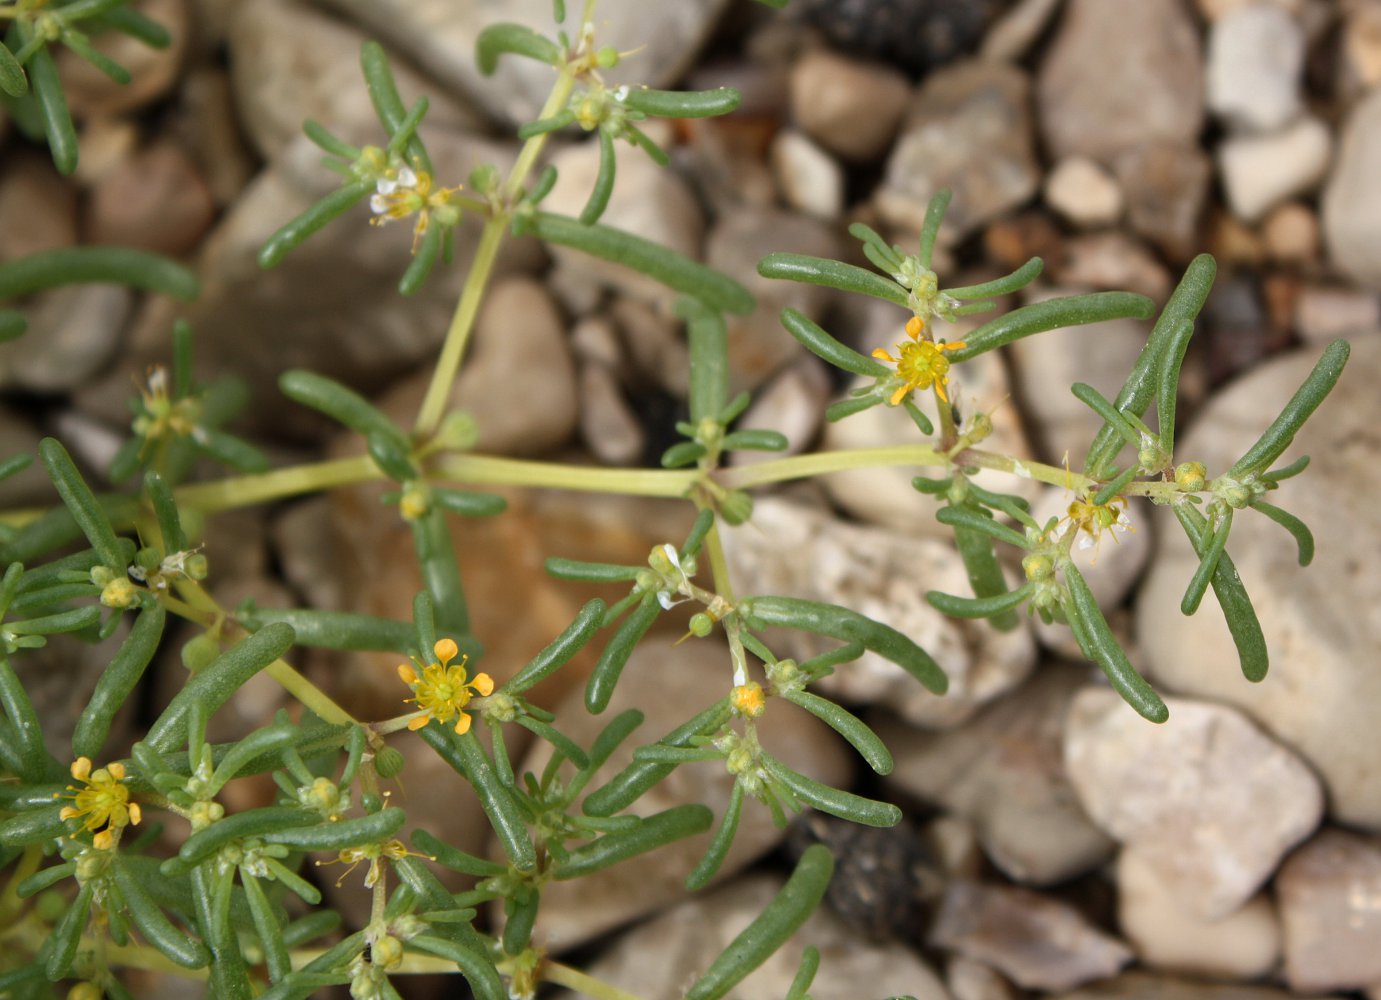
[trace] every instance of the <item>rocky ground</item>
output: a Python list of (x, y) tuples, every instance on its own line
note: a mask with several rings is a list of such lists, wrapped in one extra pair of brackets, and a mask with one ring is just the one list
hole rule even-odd
[[(1140, 665), (1171, 697), (1168, 725), (1142, 723), (1076, 657), (1067, 633), (1035, 627), (1008, 634), (939, 617), (921, 598), (927, 588), (963, 590), (963, 570), (905, 470), (857, 471), (761, 497), (754, 522), (729, 538), (737, 588), (844, 602), (914, 635), (952, 675), (952, 694), (937, 701), (882, 661), (843, 670), (833, 692), (876, 724), (898, 757), (895, 773), (870, 789), (911, 807), (897, 831), (857, 831), (814, 816), (784, 836), (750, 808), (721, 887), (687, 900), (679, 885), (701, 842), (548, 894), (538, 937), (640, 997), (669, 998), (763, 906), (781, 880), (781, 859), (814, 838), (834, 844), (842, 866), (829, 902), (802, 933), (825, 953), (816, 1000), (911, 994), (923, 1000), (1381, 997), (1380, 573), (1370, 563), (1381, 535), (1381, 395), (1381, 0), (795, 0), (784, 15), (740, 0), (601, 1), (600, 39), (635, 53), (618, 71), (652, 85), (738, 86), (745, 96), (739, 114), (658, 133), (674, 154), (669, 170), (625, 150), (606, 221), (706, 260), (754, 288), (761, 306), (731, 329), (737, 381), (757, 394), (747, 425), (780, 428), (798, 451), (911, 440), (908, 419), (884, 407), (824, 429), (820, 411), (842, 388), (775, 323), (789, 304), (867, 349), (900, 337), (896, 310), (756, 277), (755, 260), (773, 249), (858, 259), (845, 225), (861, 219), (908, 243), (937, 187), (955, 191), (939, 254), (951, 285), (989, 277), (1040, 253), (1048, 266), (1032, 295), (1124, 287), (1164, 300), (1190, 256), (1209, 249), (1221, 268), (1185, 368), (1180, 451), (1219, 470), (1252, 443), (1332, 337), (1354, 341), (1350, 370), (1294, 447), (1314, 464), (1280, 494), (1319, 539), (1314, 566), (1299, 570), (1289, 538), (1262, 518), (1239, 518), (1230, 549), (1261, 616), (1274, 661), (1264, 684), (1244, 682), (1216, 607), (1184, 619), (1177, 600), (1195, 560), (1172, 519), (1134, 508), (1136, 534), (1102, 548), (1088, 578)], [(549, 81), (534, 63), (479, 79), (470, 60), (476, 30), (497, 19), (547, 24), (548, 0), (145, 0), (141, 7), (174, 30), (170, 52), (121, 48), (135, 83), (120, 90), (72, 60), (62, 66), (82, 136), (81, 168), (66, 181), (0, 118), (0, 260), (80, 241), (141, 246), (193, 262), (206, 290), (190, 308), (202, 372), (239, 375), (255, 400), (241, 424), (287, 462), (337, 448), (320, 425), (276, 393), (278, 371), (305, 365), (349, 383), (403, 417), (415, 411), (478, 228), (459, 240), (459, 263), (410, 300), (394, 294), (410, 236), (403, 226), (371, 231), (360, 210), (265, 274), (253, 261), (267, 235), (333, 184), (298, 127), (312, 117), (354, 142), (379, 141), (356, 61), (365, 37), (391, 45), (404, 97), (431, 95), (427, 140), (446, 184), (513, 157), (512, 124), (531, 119)], [(456, 398), (479, 419), (483, 451), (617, 465), (653, 464), (684, 410), (687, 347), (662, 290), (616, 268), (517, 241), (506, 246)], [(56, 432), (93, 471), (105, 466), (123, 431), (131, 377), (167, 355), (172, 303), (109, 287), (50, 291), (26, 305), (30, 333), (0, 350), (0, 442), (8, 455)], [(680, 506), (515, 490), (509, 514), (464, 530), (465, 571), (490, 674), (510, 673), (569, 621), (588, 594), (541, 574), (546, 554), (633, 562), (686, 527)], [(220, 518), (207, 536), (218, 596), (405, 615), (417, 584), (404, 527), (377, 515), (377, 490), (359, 490)], [(993, 416), (1002, 449), (1052, 462), (1080, 454), (1096, 424), (1065, 389), (1077, 379), (1113, 394), (1145, 339), (1147, 324), (1123, 321), (1034, 338), (959, 371), (952, 388)], [(648, 708), (647, 734), (670, 729), (724, 654), (709, 643), (670, 646), (671, 635), (648, 642), (628, 668), (616, 699)], [(474, 851), (485, 849), (478, 811), (458, 807), (439, 761), (405, 741), (408, 808)], [(773, 706), (769, 741), (776, 753), (824, 780), (849, 782), (853, 759), (821, 726)], [(314, 664), (340, 697), (372, 718), (399, 696), (391, 662), (361, 657)], [(550, 148), (562, 177), (548, 205), (578, 212), (595, 172), (596, 148), (564, 139)], [(645, 806), (728, 798), (723, 772), (684, 767)], [(227, 732), (266, 720), (282, 696), (268, 683), (247, 688), (221, 723)], [(781, 997), (800, 945), (767, 964), (737, 996)], [(6, 505), (49, 502), (40, 476), (0, 484)], [(577, 675), (588, 657), (548, 697), (582, 719)], [(74, 712), (59, 676), (47, 717)], [(1068, 502), (1055, 488), (1030, 498), (1046, 511)], [(349, 913), (366, 901), (326, 883)]]

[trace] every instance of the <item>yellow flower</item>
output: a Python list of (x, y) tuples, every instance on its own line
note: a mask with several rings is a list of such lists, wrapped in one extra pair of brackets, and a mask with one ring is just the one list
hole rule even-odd
[(730, 696), (731, 706), (736, 713), (747, 718), (756, 718), (763, 714), (765, 707), (765, 699), (763, 690), (757, 682), (751, 682), (733, 687)]
[(86, 787), (67, 786), (67, 790), (75, 794), (56, 797), (73, 799), (75, 805), (62, 808), (60, 815), (61, 820), (83, 818), (82, 829), (94, 833), (93, 846), (103, 850), (113, 846), (116, 834), (126, 826), (140, 823), (141, 813), (139, 805), (129, 801), (129, 789), (122, 783), (126, 776), (125, 768), (118, 762), (111, 763), (107, 767), (92, 771), (92, 760), (80, 756), (70, 767), (71, 776)]
[(452, 196), (462, 188), (433, 187), (433, 179), (427, 171), (403, 166), (376, 180), (376, 194), (371, 196), (370, 206), (376, 217), (370, 221), (375, 225), (382, 225), (393, 219), (400, 219), (416, 214), (412, 252), (415, 253), (429, 227), (431, 216), (435, 213), (445, 224), (454, 224), (459, 219), (459, 209), (452, 204)]
[(966, 347), (964, 342), (942, 343), (923, 338), (924, 323), (919, 316), (914, 316), (906, 323), (906, 333), (912, 340), (897, 344), (898, 358), (881, 348), (873, 351), (872, 357), (895, 364), (897, 375), (905, 381), (891, 396), (888, 404), (896, 406), (914, 389), (926, 389), (934, 385), (941, 400), (948, 402), (946, 391), (950, 361), (942, 353)]
[(398, 667), (399, 677), (413, 689), (414, 697), (406, 700), (416, 703), (420, 714), (410, 722), (408, 728), (414, 731), (425, 727), (432, 719), (445, 724), (456, 717), (455, 732), (462, 735), (470, 729), (471, 719), (463, 710), (476, 692), (484, 698), (492, 693), (494, 687), (493, 678), (482, 672), (467, 680), (466, 664), (469, 656), (462, 657), (461, 664), (452, 666), (448, 663), (459, 653), (455, 642), (449, 639), (441, 639), (434, 645), (434, 652), (438, 661), (425, 666), (420, 677), (411, 665), (403, 664)]
[(1125, 497), (1116, 496), (1100, 506), (1082, 498), (1071, 503), (1065, 520), (1084, 536), (1079, 540), (1079, 549), (1087, 549), (1096, 546), (1104, 532), (1110, 532), (1115, 542), (1121, 543), (1116, 532), (1134, 530), (1125, 511), (1127, 503)]
[(350, 865), (336, 882), (337, 888), (364, 860), (369, 862), (364, 886), (372, 889), (377, 883), (381, 874), (381, 859), (386, 858), (397, 860), (410, 856), (419, 857), (436, 860), (430, 856), (408, 851), (403, 843), (397, 839), (392, 839), (381, 844), (376, 843), (341, 850), (336, 859), (329, 861), (316, 861), (317, 866), (336, 863), (344, 863)]

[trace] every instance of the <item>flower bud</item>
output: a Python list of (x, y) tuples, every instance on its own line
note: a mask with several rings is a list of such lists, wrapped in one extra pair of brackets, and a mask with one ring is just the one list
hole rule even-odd
[(621, 56), (613, 46), (604, 46), (597, 51), (595, 59), (596, 65), (602, 69), (610, 69), (618, 65)]
[(133, 583), (127, 577), (117, 577), (109, 581), (103, 588), (100, 599), (101, 603), (109, 608), (122, 609), (131, 607), (137, 601), (137, 591)]
[(1206, 484), (1206, 466), (1200, 462), (1184, 462), (1177, 466), (1174, 473), (1176, 485), (1186, 492), (1197, 492), (1203, 490)]
[(691, 634), (699, 638), (703, 638), (709, 635), (713, 631), (714, 625), (714, 619), (705, 613), (701, 612), (692, 616), (689, 622), (688, 627)]
[(730, 703), (733, 709), (738, 715), (748, 718), (756, 718), (762, 715), (765, 708), (765, 699), (763, 690), (757, 682), (750, 682), (734, 687), (730, 694)]
[(730, 526), (738, 526), (748, 521), (751, 517), (753, 509), (753, 501), (749, 494), (740, 490), (731, 490), (724, 496), (719, 505), (719, 513)]
[(386, 746), (376, 753), (374, 761), (374, 767), (379, 776), (386, 779), (395, 778), (403, 769), (407, 760), (401, 751), (394, 747)]
[(1054, 565), (1049, 556), (1038, 553), (1034, 553), (1023, 558), (1022, 565), (1028, 581), (1039, 581), (1048, 579), (1053, 575)]

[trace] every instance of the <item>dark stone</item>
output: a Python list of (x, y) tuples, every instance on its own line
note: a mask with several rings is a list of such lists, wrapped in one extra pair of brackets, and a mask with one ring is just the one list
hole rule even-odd
[(835, 48), (891, 62), (914, 76), (975, 51), (986, 29), (1007, 5), (1006, 0), (798, 0), (793, 6), (805, 20), (821, 30)]

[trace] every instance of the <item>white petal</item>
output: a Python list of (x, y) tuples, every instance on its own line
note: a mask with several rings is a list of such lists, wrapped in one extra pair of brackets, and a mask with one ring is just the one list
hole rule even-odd
[(376, 183), (376, 191), (380, 194), (392, 194), (398, 186), (397, 180), (385, 177), (380, 177)]
[(386, 215), (388, 211), (388, 204), (382, 194), (376, 194), (370, 197), (370, 205), (371, 209), (375, 214), (382, 215)]
[(404, 166), (399, 169), (397, 177), (397, 183), (401, 186), (408, 188), (416, 187), (418, 180), (417, 176), (411, 168)]

